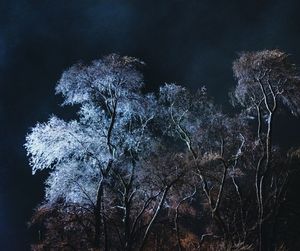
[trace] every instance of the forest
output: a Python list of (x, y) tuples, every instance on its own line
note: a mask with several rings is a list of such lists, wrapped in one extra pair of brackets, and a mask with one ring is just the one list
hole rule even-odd
[(163, 250), (244, 251), (248, 250), (269, 251), (300, 250), (300, 243), (296, 232), (290, 226), (296, 210), (289, 204), (289, 194), (291, 190), (291, 177), (299, 176), (300, 145), (282, 146), (274, 140), (274, 126), (278, 123), (290, 123), (281, 119), (287, 116), (300, 116), (300, 70), (292, 61), (290, 55), (279, 50), (263, 50), (250, 52), (241, 52), (233, 62), (232, 69), (236, 85), (227, 93), (232, 109), (225, 109), (214, 101), (205, 86), (199, 86), (197, 90), (187, 88), (176, 83), (166, 83), (153, 92), (149, 92), (143, 77), (144, 62), (133, 57), (110, 54), (87, 64), (80, 62), (65, 70), (56, 86), (56, 94), (63, 95), (64, 101), (63, 106), (73, 106), (75, 119), (67, 121), (54, 115), (46, 122), (37, 124), (27, 133), (25, 146), (33, 174), (46, 171), (48, 175), (45, 184), (45, 196), (43, 202), (37, 206), (29, 224), (33, 237), (31, 247), (32, 251), (49, 250), (91, 250), (95, 251), (122, 250), (126, 251), (143, 250)]

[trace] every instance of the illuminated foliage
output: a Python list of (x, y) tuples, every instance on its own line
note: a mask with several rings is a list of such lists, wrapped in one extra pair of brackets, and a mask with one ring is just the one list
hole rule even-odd
[[(55, 243), (55, 248), (71, 247), (76, 250), (98, 249), (109, 250), (151, 250), (160, 248), (164, 250), (262, 250), (282, 245), (282, 239), (275, 230), (280, 227), (279, 212), (286, 197), (289, 172), (289, 156), (295, 159), (299, 154), (297, 150), (291, 150), (288, 155), (277, 146), (273, 145), (273, 117), (279, 108), (283, 111), (285, 106), (295, 115), (299, 115), (299, 78), (297, 68), (290, 63), (287, 55), (277, 50), (267, 51), (242, 53), (233, 65), (234, 74), (238, 82), (232, 93), (233, 103), (241, 105), (240, 110), (235, 110), (235, 114), (226, 114), (210, 98), (205, 87), (193, 91), (176, 84), (166, 84), (160, 88), (157, 94), (143, 92), (143, 77), (140, 71), (144, 63), (138, 59), (111, 54), (88, 65), (78, 63), (64, 72), (56, 87), (56, 92), (64, 97), (64, 105), (74, 105), (79, 109), (76, 120), (68, 121), (52, 116), (47, 123), (38, 123), (27, 136), (25, 146), (29, 156), (33, 174), (40, 170), (49, 169), (49, 176), (46, 182), (46, 195), (44, 204), (37, 209), (32, 222), (44, 227), (46, 232), (34, 247), (49, 248)], [(57, 232), (62, 234), (63, 238), (58, 238)]]

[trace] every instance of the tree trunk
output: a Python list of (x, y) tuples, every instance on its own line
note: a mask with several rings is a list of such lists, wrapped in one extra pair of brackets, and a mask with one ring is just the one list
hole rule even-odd
[(160, 201), (152, 218), (148, 224), (148, 225), (145, 232), (140, 249), (138, 250), (142, 251), (146, 243), (148, 236), (150, 232), (150, 228), (151, 228), (153, 223), (157, 217), (159, 213), (160, 212), (166, 198), (168, 192), (171, 186), (167, 186), (164, 190)]
[(103, 192), (103, 178), (102, 176), (100, 181), (99, 181), (97, 193), (96, 204), (94, 209), (95, 223), (95, 227), (94, 244), (95, 248), (100, 248), (101, 230), (101, 212)]

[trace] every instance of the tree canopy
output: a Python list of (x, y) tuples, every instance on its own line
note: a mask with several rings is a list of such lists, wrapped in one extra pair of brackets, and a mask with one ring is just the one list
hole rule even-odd
[(25, 147), (28, 153), (33, 174), (40, 170), (49, 169), (49, 176), (46, 181), (45, 201), (37, 210), (32, 220), (33, 225), (43, 226), (46, 232), (33, 247), (34, 251), (46, 248), (86, 250), (90, 248), (97, 250), (153, 250), (154, 246), (163, 250), (261, 250), (272, 250), (290, 242), (277, 230), (286, 223), (280, 213), (286, 199), (288, 179), (297, 151), (288, 154), (273, 144), (273, 117), (277, 112), (277, 106), (287, 107), (294, 116), (300, 112), (299, 73), (297, 67), (290, 62), (287, 54), (278, 50), (241, 53), (232, 65), (237, 84), (231, 94), (234, 104), (239, 104), (234, 114), (225, 114), (207, 93), (206, 87), (202, 86), (197, 90), (191, 90), (174, 83), (163, 85), (155, 94), (144, 91), (144, 82), (141, 70), (145, 63), (136, 58), (111, 54), (89, 64), (77, 63), (64, 72), (56, 87), (56, 92), (64, 97), (63, 105), (74, 105), (79, 108), (76, 119), (68, 121), (52, 116), (47, 123), (37, 123), (27, 136)]

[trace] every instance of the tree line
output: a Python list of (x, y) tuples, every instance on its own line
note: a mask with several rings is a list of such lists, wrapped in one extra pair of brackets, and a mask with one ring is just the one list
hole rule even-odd
[(25, 147), (28, 153), (33, 174), (46, 168), (50, 173), (45, 183), (45, 197), (43, 203), (37, 207), (30, 224), (37, 236), (32, 245), (32, 250), (197, 250), (284, 250), (291, 244), (285, 234), (287, 210), (283, 210), (286, 200), (289, 177), (297, 165), (300, 151), (295, 148), (285, 149), (273, 143), (274, 116), (287, 112), (297, 117), (300, 113), (300, 77), (298, 68), (290, 61), (289, 55), (278, 50), (265, 50), (256, 52), (242, 52), (233, 63), (233, 72), (237, 83), (229, 94), (234, 113), (225, 113), (220, 106), (216, 105), (204, 86), (195, 91), (173, 83), (162, 85), (155, 94), (145, 91), (142, 69), (145, 63), (136, 58), (111, 54), (89, 64), (77, 63), (63, 73), (56, 87), (56, 92), (64, 97), (64, 105), (72, 105), (78, 108), (77, 118), (68, 122), (53, 115), (48, 122), (36, 124), (27, 136)]

